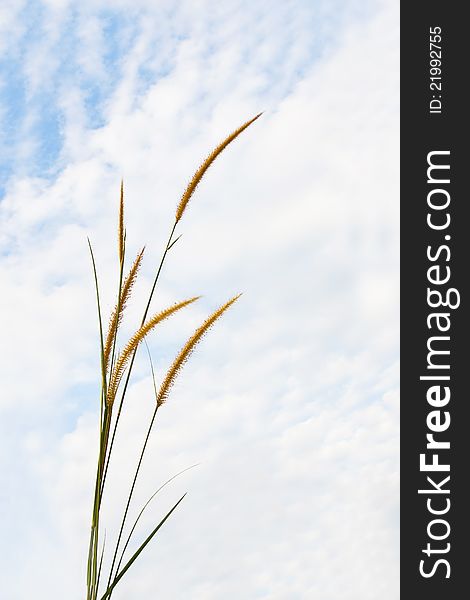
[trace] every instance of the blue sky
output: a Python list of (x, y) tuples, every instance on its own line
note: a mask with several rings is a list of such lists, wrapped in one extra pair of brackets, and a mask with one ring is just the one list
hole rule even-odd
[[(112, 10), (107, 3), (24, 2), (12, 3), (11, 11), (19, 30), (8, 31), (6, 27), (0, 68), (2, 73), (0, 93), (2, 112), (1, 126), (4, 149), (0, 169), (0, 191), (3, 196), (9, 177), (18, 172), (39, 177), (54, 177), (64, 165), (61, 155), (65, 114), (60, 101), (65, 88), (79, 92), (83, 120), (89, 130), (105, 125), (107, 103), (123, 75), (123, 61), (140, 34), (146, 20), (160, 20), (171, 27), (164, 34), (156, 28), (136, 73), (136, 96), (141, 97), (160, 78), (168, 74), (174, 66), (174, 53), (177, 45), (194, 34), (194, 23), (185, 9), (169, 3), (147, 7), (139, 2)], [(218, 24), (229, 17), (231, 12), (244, 17), (239, 27), (253, 27), (254, 31), (240, 57), (241, 62), (250, 63), (250, 55), (269, 34), (271, 24), (274, 30), (283, 22), (287, 25), (275, 49), (263, 63), (262, 82), (257, 93), (270, 103), (285, 96), (326, 49), (335, 42), (344, 22), (352, 15), (357, 19), (368, 14), (368, 3), (359, 4), (331, 1), (327, 2), (288, 2), (271, 11), (267, 2), (228, 2), (220, 8), (206, 11), (207, 45), (200, 50), (207, 62), (218, 53), (225, 40), (217, 35)], [(285, 57), (299, 32), (288, 22), (294, 12), (298, 14), (296, 25), (300, 25), (305, 36), (302, 51), (288, 69), (284, 68)], [(210, 96), (210, 90), (201, 80), (200, 96)], [(267, 25), (256, 32), (256, 24), (264, 21)], [(85, 32), (91, 19), (91, 32)], [(236, 73), (229, 73), (232, 80)]]
[[(202, 183), (179, 227), (183, 237), (172, 251), (153, 309), (201, 292), (204, 298), (148, 339), (159, 379), (187, 336), (209, 312), (234, 293), (245, 292), (239, 303), (201, 345), (162, 413), (136, 497), (134, 511), (163, 480), (196, 461), (203, 465), (167, 488), (143, 523), (142, 535), (182, 491), (190, 491), (181, 509), (115, 595), (116, 600), (153, 596), (215, 600), (222, 598), (396, 600), (398, 593), (398, 8), (393, 0), (290, 2), (116, 0), (111, 11), (102, 0), (11, 1), (0, 9), (0, 275), (3, 290), (0, 323), (9, 347), (1, 366), (0, 467), (3, 481), (0, 548), (5, 556), (2, 584), (8, 599), (63, 597), (65, 586), (72, 586), (71, 599), (82, 598), (97, 420), (98, 373), (97, 325), (86, 236), (94, 241), (105, 311), (112, 309), (116, 279), (116, 210), (121, 176), (125, 181), (129, 260), (146, 243), (141, 279), (124, 321), (122, 343), (134, 330), (180, 194), (202, 158), (227, 134), (262, 109), (265, 114), (223, 153)], [(112, 537), (130, 471), (152, 406), (152, 386), (146, 359), (141, 355), (132, 384), (108, 497), (106, 526)], [(49, 590), (51, 564), (55, 564), (57, 590)]]
[[(12, 47), (6, 48), (1, 60), (2, 84), (0, 100), (3, 109), (2, 137), (10, 152), (2, 152), (1, 175), (2, 195), (9, 177), (19, 169), (27, 175), (53, 177), (61, 167), (60, 154), (63, 142), (63, 112), (58, 101), (61, 90), (69, 85), (79, 89), (83, 95), (83, 103), (87, 126), (91, 128), (99, 127), (105, 120), (104, 105), (119, 79), (120, 60), (126, 53), (136, 34), (135, 29), (127, 26), (124, 14), (102, 9), (97, 16), (102, 48), (100, 59), (106, 74), (104, 78), (86, 70), (80, 63), (82, 41), (77, 31), (78, 16), (76, 7), (71, 6), (64, 17), (62, 27), (51, 39), (47, 39), (47, 27), (49, 23), (49, 12), (44, 4), (36, 2), (27, 2), (15, 17), (22, 22), (22, 30)], [(35, 73), (28, 72), (37, 51), (42, 60)], [(25, 138), (33, 147), (24, 156), (19, 149)], [(146, 83), (150, 85), (152, 80), (148, 78)]]

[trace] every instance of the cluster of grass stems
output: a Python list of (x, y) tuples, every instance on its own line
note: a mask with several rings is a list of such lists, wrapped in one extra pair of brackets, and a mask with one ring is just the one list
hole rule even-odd
[(159, 408), (166, 402), (172, 387), (183, 366), (203, 336), (222, 315), (240, 296), (235, 296), (213, 312), (189, 338), (174, 360), (158, 388), (155, 382), (153, 366), (149, 352), (150, 364), (154, 386), (154, 408), (128, 493), (116, 541), (109, 560), (110, 566), (106, 577), (103, 569), (106, 545), (100, 529), (101, 508), (113, 448), (137, 351), (147, 335), (161, 322), (196, 301), (198, 297), (186, 299), (150, 316), (149, 312), (162, 269), (168, 254), (180, 236), (176, 236), (177, 228), (198, 185), (211, 165), (225, 148), (261, 115), (257, 115), (237, 129), (212, 151), (194, 174), (178, 203), (172, 228), (155, 275), (139, 328), (119, 352), (117, 348), (118, 331), (143, 259), (144, 248), (137, 256), (125, 276), (126, 234), (124, 222), (124, 195), (122, 182), (119, 207), (118, 236), (119, 281), (116, 305), (110, 316), (107, 332), (104, 333), (98, 279), (92, 247), (89, 241), (95, 284), (99, 323), (101, 363), (101, 381), (99, 447), (94, 493), (87, 567), (87, 600), (105, 600), (110, 598), (118, 584), (142, 552), (183, 499), (184, 494), (153, 529), (132, 555), (128, 556), (127, 551), (141, 516), (151, 500), (163, 487), (184, 471), (175, 475), (161, 486), (141, 509), (124, 542), (123, 537), (136, 484), (144, 456)]

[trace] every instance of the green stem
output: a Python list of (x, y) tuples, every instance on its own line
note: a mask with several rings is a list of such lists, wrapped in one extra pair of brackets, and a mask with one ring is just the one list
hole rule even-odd
[(101, 459), (103, 446), (103, 421), (107, 412), (105, 405), (107, 390), (106, 374), (104, 360), (104, 353), (103, 332), (100, 300), (99, 287), (95, 260), (90, 240), (88, 238), (88, 243), (92, 261), (95, 285), (96, 296), (99, 324), (101, 359), (101, 363), (102, 385), (100, 403), (102, 417), (100, 419), (100, 448), (95, 486), (92, 521), (88, 556), (87, 573), (87, 600), (93, 600), (93, 596), (96, 582), (97, 572), (97, 551), (98, 539), (99, 517), (99, 507), (97, 511), (101, 485), (102, 461)]
[(143, 459), (158, 410), (158, 405), (156, 404), (145, 439), (134, 476), (128, 497), (117, 541), (114, 553), (109, 576), (108, 584), (108, 588), (111, 582), (114, 568), (126, 520), (128, 512), (138, 476), (142, 463)]
[[(101, 492), (102, 494), (109, 466), (110, 459), (121, 414), (123, 405), (129, 382), (137, 350), (136, 348), (132, 356), (121, 396), (120, 402), (117, 413), (110, 444), (104, 472)], [(166, 246), (159, 265), (142, 319), (141, 326), (145, 323), (150, 306), (162, 268), (168, 252), (172, 245), (172, 240), (177, 224), (176, 220), (173, 226)]]
[[(120, 274), (118, 294), (117, 309), (117, 315), (119, 315), (121, 308), (121, 299), (123, 278), (124, 262), (125, 253), (120, 264)], [(119, 324), (118, 319), (116, 321), (114, 334), (113, 339), (113, 344), (112, 353), (109, 365), (110, 373), (112, 373), (113, 366), (115, 355), (115, 351)], [(101, 481), (100, 482), (100, 495), (99, 506), (101, 506), (101, 500), (103, 495), (104, 485), (104, 481), (106, 476), (107, 470), (107, 461), (104, 469), (104, 473)], [(106, 450), (109, 437), (109, 432), (110, 424), (109, 422), (108, 432), (108, 436), (106, 440)], [(103, 462), (106, 457), (106, 451), (103, 460)], [(125, 245), (124, 247), (124, 254), (125, 252)], [(111, 452), (112, 447), (111, 445), (110, 452)]]

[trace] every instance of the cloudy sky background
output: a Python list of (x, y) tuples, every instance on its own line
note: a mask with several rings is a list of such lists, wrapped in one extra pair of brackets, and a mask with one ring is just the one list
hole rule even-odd
[[(390, 600), (398, 599), (398, 3), (393, 0), (218, 1), (105, 0), (9, 0), (0, 6), (0, 257), (2, 357), (0, 364), (0, 540), (2, 596), (6, 600), (82, 599), (96, 446), (99, 375), (97, 324), (87, 234), (94, 244), (106, 312), (113, 307), (117, 274), (116, 215), (120, 177), (125, 177), (128, 260), (146, 243), (144, 267), (123, 327), (124, 338), (135, 329), (182, 190), (203, 157), (228, 133), (262, 109), (265, 113), (218, 160), (194, 197), (178, 231), (184, 235), (169, 255), (152, 309), (201, 293), (202, 300), (161, 327), (149, 340), (158, 380), (187, 336), (216, 307), (239, 290), (245, 294), (204, 341), (161, 410), (133, 506), (133, 514), (164, 479), (196, 462), (202, 464), (166, 487), (148, 511), (138, 535), (139, 540), (186, 490), (188, 496), (114, 594), (115, 600), (158, 597), (171, 599)], [(144, 351), (139, 356), (110, 476), (105, 521), (110, 546), (133, 464), (154, 404), (148, 365)]]

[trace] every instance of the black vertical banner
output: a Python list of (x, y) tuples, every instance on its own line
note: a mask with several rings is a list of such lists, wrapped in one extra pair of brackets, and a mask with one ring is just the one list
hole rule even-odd
[(468, 25), (463, 14), (465, 3), (429, 0), (425, 2), (402, 2), (401, 19), (401, 377), (401, 599), (458, 600), (467, 595), (469, 575), (470, 501), (470, 399), (465, 380), (470, 375), (469, 328), (470, 232), (470, 197), (465, 184), (469, 177), (469, 130), (467, 116), (470, 104), (466, 96)]

